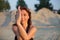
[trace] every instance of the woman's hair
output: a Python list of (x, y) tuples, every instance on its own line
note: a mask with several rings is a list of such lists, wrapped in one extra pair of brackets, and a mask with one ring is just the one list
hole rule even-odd
[(32, 23), (31, 20), (31, 12), (29, 11), (30, 10), (24, 7), (19, 8), (22, 10), (26, 10), (24, 11), (28, 12), (29, 19), (28, 20), (28, 26), (26, 31), (28, 34), (28, 31)]
[[(28, 26), (26, 31), (28, 34), (28, 31), (32, 23), (31, 20), (31, 13), (28, 8), (24, 7), (20, 7), (21, 10), (26, 10), (24, 11), (28, 12), (29, 19), (28, 20)], [(17, 19), (17, 17), (14, 18)], [(14, 25), (18, 26), (15, 24), (14, 24)]]

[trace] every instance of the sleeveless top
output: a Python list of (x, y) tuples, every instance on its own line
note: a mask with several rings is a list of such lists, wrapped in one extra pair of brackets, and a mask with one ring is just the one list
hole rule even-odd
[[(18, 40), (16, 35), (14, 40)], [(29, 40), (33, 40), (33, 38), (32, 38)]]
[[(14, 40), (18, 40), (16, 35)], [(13, 24), (13, 26), (17, 26), (17, 24)], [(27, 28), (26, 32), (29, 33), (27, 32), (28, 30)], [(33, 40), (33, 38), (29, 39), (32, 40)]]

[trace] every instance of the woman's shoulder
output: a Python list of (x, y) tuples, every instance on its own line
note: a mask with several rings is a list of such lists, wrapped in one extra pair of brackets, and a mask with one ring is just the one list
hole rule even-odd
[(36, 32), (37, 30), (36, 26), (32, 25), (31, 26), (30, 30), (34, 30), (31, 32)]
[(17, 24), (15, 23), (13, 24), (11, 25), (13, 26), (17, 26)]
[(31, 24), (31, 28), (35, 28), (36, 30), (36, 26), (32, 25)]
[(15, 24), (12, 24), (12, 29), (13, 29), (17, 28), (17, 24), (13, 23)]

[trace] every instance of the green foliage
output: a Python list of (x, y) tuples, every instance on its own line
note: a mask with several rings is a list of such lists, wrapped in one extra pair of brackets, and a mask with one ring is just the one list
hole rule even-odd
[(51, 3), (48, 2), (51, 0), (38, 0), (39, 2), (39, 4), (35, 4), (35, 6), (36, 10), (34, 11), (37, 11), (42, 8), (44, 8), (44, 7), (49, 9), (52, 10), (53, 10), (53, 7)]
[(0, 0), (0, 11), (7, 10), (8, 9), (9, 11), (10, 7), (8, 0)]
[(28, 8), (27, 5), (24, 0), (18, 0), (16, 8), (19, 6)]
[(60, 9), (56, 12), (58, 12), (59, 15), (60, 13)]

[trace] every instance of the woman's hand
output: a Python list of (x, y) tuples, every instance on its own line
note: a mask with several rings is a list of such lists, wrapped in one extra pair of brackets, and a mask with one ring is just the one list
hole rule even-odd
[(20, 24), (21, 22), (21, 10), (19, 5), (18, 9), (18, 13), (17, 24)]

